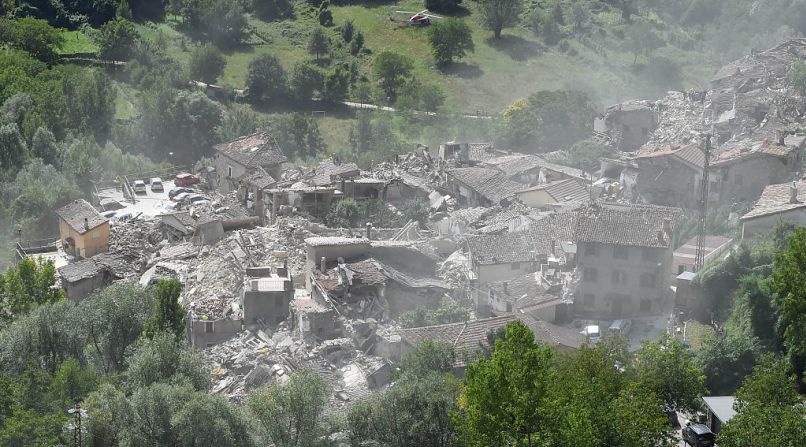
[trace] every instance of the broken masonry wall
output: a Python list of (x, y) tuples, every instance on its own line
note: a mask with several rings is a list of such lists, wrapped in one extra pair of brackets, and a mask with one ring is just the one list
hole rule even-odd
[(797, 227), (806, 227), (806, 208), (801, 207), (796, 209), (755, 217), (742, 221), (742, 239), (748, 239), (757, 235), (771, 232), (780, 221), (792, 223)]
[(289, 315), (289, 305), (294, 296), (293, 287), (291, 290), (279, 291), (260, 291), (244, 289), (241, 302), (244, 314), (244, 323), (249, 324), (257, 322), (261, 322), (266, 325), (273, 326), (285, 321)]
[(196, 349), (205, 349), (228, 340), (235, 336), (242, 328), (242, 324), (241, 320), (234, 320), (226, 317), (214, 320), (207, 320), (189, 317), (188, 316), (187, 327), (188, 339), (192, 347)]
[(724, 204), (739, 202), (755, 201), (760, 197), (765, 187), (771, 184), (779, 184), (792, 180), (792, 174), (798, 167), (790, 166), (787, 160), (771, 156), (754, 156), (734, 163), (722, 166), (711, 175), (714, 180), (720, 180), (720, 202)]

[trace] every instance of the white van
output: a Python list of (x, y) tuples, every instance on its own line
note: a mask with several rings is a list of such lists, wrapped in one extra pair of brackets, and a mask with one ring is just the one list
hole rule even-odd
[(617, 335), (623, 337), (627, 337), (631, 329), (632, 321), (628, 319), (620, 319), (612, 322), (607, 332), (611, 335)]

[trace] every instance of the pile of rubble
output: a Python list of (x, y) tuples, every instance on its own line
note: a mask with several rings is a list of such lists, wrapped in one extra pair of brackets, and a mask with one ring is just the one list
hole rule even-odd
[(207, 349), (204, 353), (210, 365), (213, 382), (212, 393), (223, 395), (231, 401), (242, 401), (250, 391), (274, 383), (285, 383), (295, 371), (305, 368), (313, 369), (326, 381), (329, 391), (328, 412), (336, 412), (342, 410), (370, 394), (373, 389), (383, 387), (389, 382), (390, 368), (388, 363), (377, 357), (365, 355), (356, 350), (351, 339), (347, 338), (328, 340), (316, 346), (312, 346), (292, 337), (286, 330), (281, 329), (273, 334), (267, 330), (244, 332), (226, 342)]
[(696, 134), (714, 130), (716, 144), (747, 139), (760, 140), (773, 137), (776, 129), (798, 130), (803, 123), (805, 112), (803, 99), (792, 89), (790, 75), (793, 64), (806, 58), (806, 38), (788, 40), (771, 49), (748, 55), (721, 68), (711, 81), (712, 89), (708, 91), (671, 92), (657, 103), (655, 108), (660, 111), (658, 128), (654, 131), (645, 149), (652, 150), (670, 144), (685, 144), (696, 141)]

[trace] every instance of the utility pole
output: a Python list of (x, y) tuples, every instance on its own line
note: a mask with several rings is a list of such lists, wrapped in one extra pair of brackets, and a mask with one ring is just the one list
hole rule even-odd
[(87, 418), (88, 414), (87, 411), (81, 408), (80, 404), (76, 404), (75, 407), (68, 410), (68, 413), (73, 415), (73, 419), (74, 419), (72, 424), (68, 424), (68, 429), (73, 429), (73, 445), (76, 447), (82, 447), (82, 432), (85, 430), (82, 426), (82, 416)]
[(705, 158), (704, 162), (700, 195), (698, 228), (696, 253), (694, 270), (699, 271), (704, 265), (704, 259), (705, 255), (704, 250), (706, 226), (708, 202), (709, 168), (711, 149), (711, 134), (704, 134), (705, 143), (704, 152)]

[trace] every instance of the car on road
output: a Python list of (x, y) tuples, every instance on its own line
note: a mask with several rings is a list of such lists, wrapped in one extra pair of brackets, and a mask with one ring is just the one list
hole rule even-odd
[(171, 198), (172, 201), (179, 203), (183, 203), (185, 199), (191, 195), (191, 193), (189, 192), (183, 192), (178, 194)]
[(687, 423), (686, 427), (683, 428), (682, 432), (682, 436), (685, 443), (693, 447), (713, 447), (715, 442), (715, 435), (708, 427), (702, 424), (695, 424)]
[(161, 178), (151, 178), (150, 183), (150, 185), (152, 192), (162, 192), (164, 191), (164, 187)]
[(175, 176), (174, 183), (177, 186), (191, 186), (200, 182), (200, 176), (188, 173), (180, 173)]
[(185, 187), (175, 187), (170, 190), (168, 194), (169, 199), (173, 199), (176, 196), (182, 193), (192, 193), (196, 191), (192, 189)]
[(585, 335), (587, 341), (592, 344), (596, 344), (600, 341), (601, 337), (600, 329), (598, 325), (588, 325), (582, 330), (581, 334)]
[(133, 182), (132, 189), (133, 189), (135, 194), (147, 194), (147, 190), (145, 182), (142, 180), (137, 180)]

